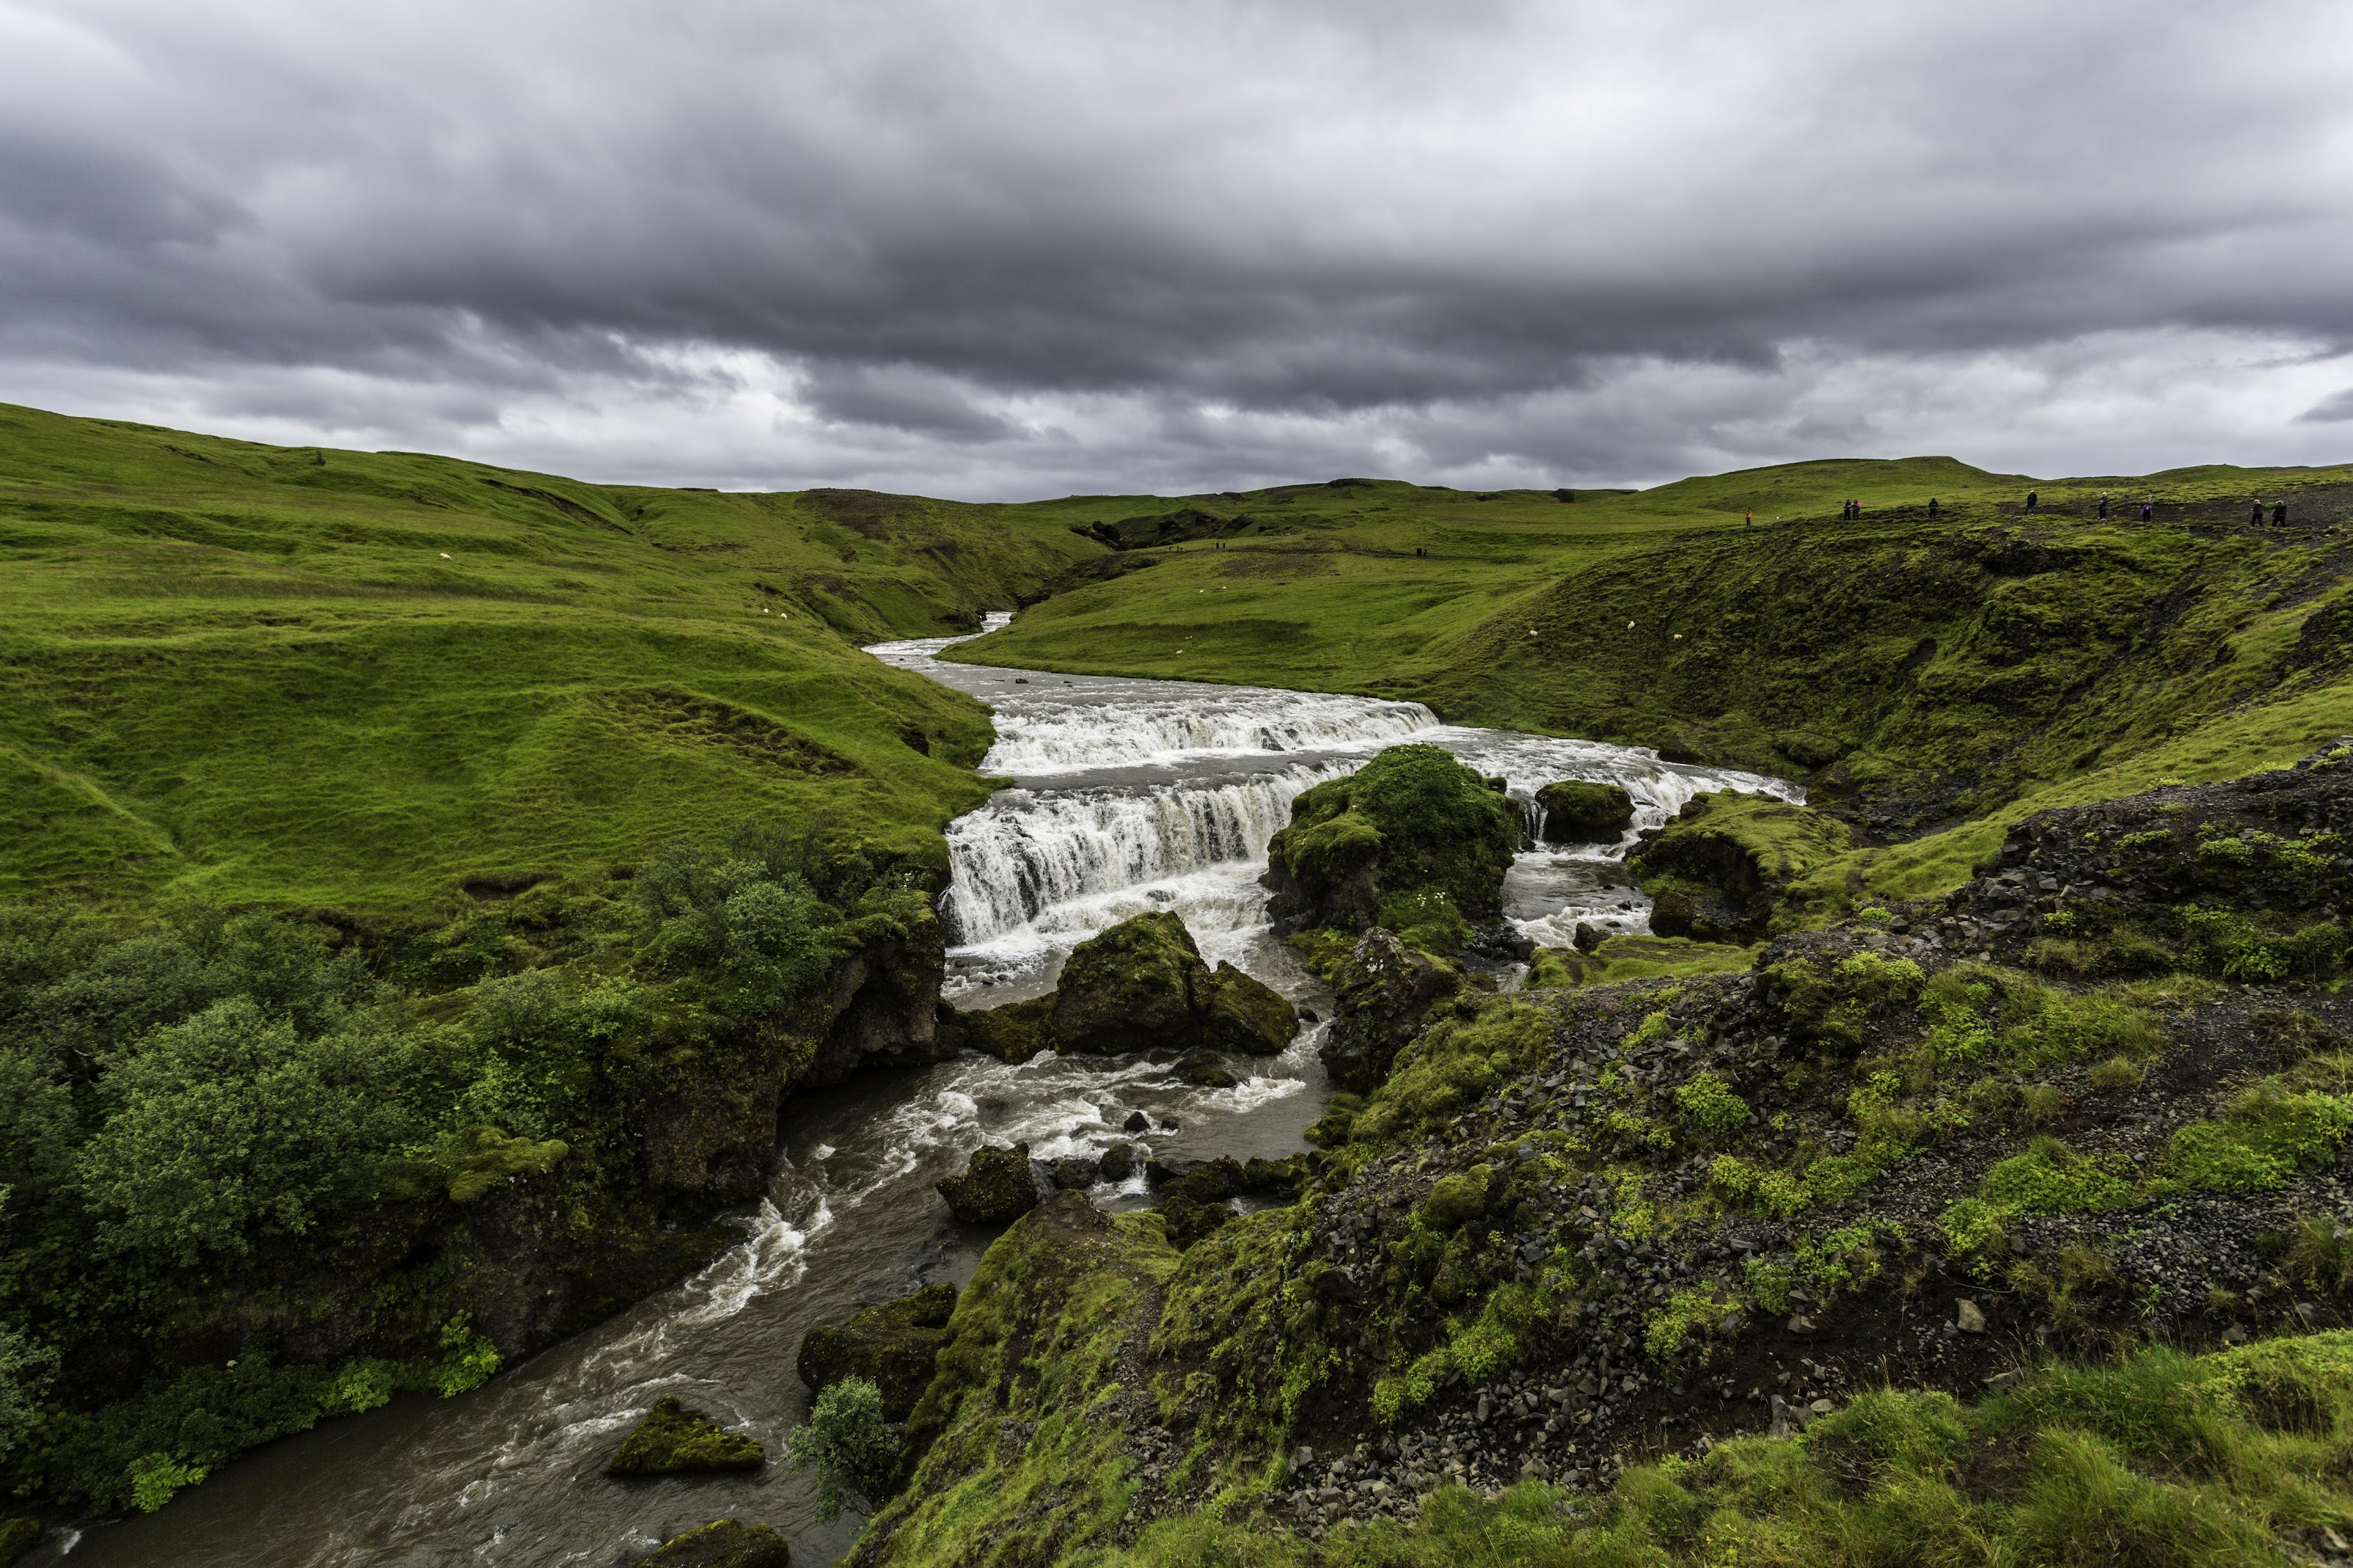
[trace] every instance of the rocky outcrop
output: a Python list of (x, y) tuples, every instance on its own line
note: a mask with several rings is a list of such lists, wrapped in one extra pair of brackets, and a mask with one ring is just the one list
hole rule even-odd
[(1535, 802), (1544, 814), (1542, 838), (1552, 845), (1614, 844), (1633, 822), (1633, 803), (1628, 792), (1617, 784), (1577, 780), (1548, 783), (1536, 793)]
[(744, 1525), (725, 1518), (672, 1538), (653, 1553), (638, 1561), (636, 1568), (786, 1568), (790, 1562), (788, 1544), (769, 1527), (762, 1524)]
[(674, 1396), (662, 1398), (613, 1455), (606, 1467), (607, 1475), (628, 1477), (741, 1471), (759, 1468), (766, 1461), (764, 1447), (751, 1436), (723, 1430), (702, 1412), (683, 1406)]
[(1746, 943), (1768, 935), (1777, 908), (1793, 882), (1849, 849), (1852, 835), (1838, 819), (1774, 797), (1725, 791), (1694, 797), (1664, 826), (1646, 832), (1627, 862), (1639, 885), (1654, 898), (1651, 924), (1653, 934), (1718, 943)]
[(803, 1016), (781, 1018), (699, 1056), (693, 1072), (675, 1075), (666, 1092), (649, 1098), (640, 1116), (649, 1184), (665, 1194), (707, 1205), (750, 1201), (763, 1191), (773, 1160), (777, 1118), (785, 1095), (794, 1089), (835, 1084), (862, 1065), (903, 1066), (946, 1059), (955, 1053), (956, 1042), (939, 1038), (936, 999), (944, 978), (944, 944), (939, 921), (926, 910), (903, 933), (873, 938), (838, 960), (820, 992), (806, 1003)]
[(1901, 911), (1902, 927), (1942, 946), (2087, 976), (2125, 976), (2187, 968), (2224, 979), (2255, 982), (2323, 979), (2353, 942), (2345, 917), (2353, 908), (2353, 740), (2316, 752), (2291, 768), (2212, 784), (2163, 786), (2138, 795), (2035, 814), (2010, 828), (1994, 863), (1936, 910)]
[(1171, 911), (1134, 916), (1075, 948), (1065, 965), (1041, 1034), (1045, 1042), (1064, 1054), (1117, 1054), (1161, 1049), (1184, 1051), (1206, 1047), (1257, 1055), (1274, 1054), (1287, 1045), (1298, 1027), (1291, 1005), (1278, 994), (1225, 962), (1209, 970), (1181, 919)]
[(1461, 993), (1465, 983), (1462, 972), (1451, 963), (1406, 945), (1391, 931), (1377, 926), (1356, 943), (1335, 978), (1336, 1008), (1318, 1053), (1335, 1086), (1355, 1092), (1367, 1092), (1384, 1081), (1398, 1053), (1420, 1029), (1433, 1009)]
[(965, 1224), (1007, 1225), (1036, 1206), (1039, 1198), (1030, 1167), (1028, 1142), (1010, 1147), (985, 1146), (976, 1151), (962, 1176), (942, 1179), (934, 1184), (956, 1218)]
[(936, 1283), (899, 1300), (866, 1307), (843, 1324), (820, 1326), (805, 1333), (797, 1358), (797, 1375), (813, 1394), (848, 1376), (873, 1382), (881, 1394), (885, 1417), (893, 1422), (905, 1421), (931, 1380), (938, 1352), (952, 1336), (948, 1329), (958, 1294), (953, 1286)]
[(1379, 922), (1398, 929), (1446, 920), (1474, 925), (1499, 918), (1502, 880), (1524, 838), (1520, 811), (1503, 795), (1502, 781), (1485, 779), (1435, 745), (1410, 744), (1387, 748), (1356, 773), (1318, 785), (1293, 800), (1291, 823), (1271, 839), (1263, 883), (1271, 891), (1270, 913), (1280, 934), (1314, 925), (1355, 931)]
[(1049, 1047), (1066, 1054), (1118, 1054), (1155, 1050), (1231, 1052), (1260, 1056), (1279, 1053), (1296, 1034), (1298, 1017), (1282, 995), (1223, 961), (1213, 971), (1203, 961), (1182, 919), (1171, 911), (1136, 916), (1075, 947), (1064, 966), (1056, 992), (1048, 996), (949, 1016), (943, 1026), (943, 1040), (1017, 1064)]

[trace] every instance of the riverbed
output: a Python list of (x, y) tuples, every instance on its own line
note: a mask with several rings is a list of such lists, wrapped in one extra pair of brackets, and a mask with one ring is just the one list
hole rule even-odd
[[(813, 1487), (784, 1468), (786, 1440), (808, 1403), (792, 1368), (802, 1332), (926, 1283), (968, 1279), (993, 1233), (955, 1224), (932, 1188), (984, 1142), (1028, 1141), (1036, 1159), (1100, 1152), (1114, 1140), (1177, 1158), (1292, 1153), (1325, 1103), (1317, 1022), (1231, 1089), (1190, 1088), (1152, 1060), (1044, 1058), (1016, 1068), (973, 1055), (921, 1070), (877, 1071), (790, 1100), (768, 1194), (740, 1219), (744, 1238), (694, 1277), (454, 1400), (415, 1397), (257, 1449), (154, 1514), (48, 1537), (27, 1563), (185, 1568), (620, 1564), (681, 1530), (723, 1516), (774, 1524), (803, 1564), (834, 1561), (861, 1521), (815, 1522)], [(1564, 945), (1582, 920), (1617, 931), (1647, 930), (1648, 907), (1620, 870), (1634, 832), (1663, 821), (1696, 793), (1732, 786), (1800, 798), (1779, 780), (1659, 762), (1649, 751), (1444, 725), (1419, 704), (1187, 682), (1052, 675), (942, 661), (950, 638), (879, 645), (872, 655), (978, 697), (995, 710), (998, 740), (982, 767), (1010, 784), (948, 828), (952, 879), (940, 905), (951, 942), (946, 994), (956, 1006), (988, 1006), (1049, 990), (1071, 945), (1135, 912), (1176, 910), (1212, 963), (1228, 959), (1323, 1017), (1330, 998), (1268, 931), (1259, 875), (1295, 795), (1404, 740), (1434, 743), (1507, 784), (1536, 829), (1535, 790), (1556, 778), (1620, 783), (1637, 802), (1636, 825), (1618, 845), (1522, 854), (1505, 883), (1507, 917), (1535, 942)], [(623, 1483), (601, 1468), (630, 1426), (669, 1394), (764, 1441), (773, 1462), (751, 1475)], [(1147, 1203), (1141, 1177), (1094, 1195), (1108, 1207)], [(1155, 1130), (1134, 1140), (1119, 1126), (1140, 1109)]]

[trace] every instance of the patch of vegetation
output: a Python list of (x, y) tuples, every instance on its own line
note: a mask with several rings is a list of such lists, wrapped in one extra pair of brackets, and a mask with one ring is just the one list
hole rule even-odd
[(796, 1471), (814, 1471), (818, 1491), (816, 1518), (828, 1523), (849, 1506), (871, 1511), (890, 1495), (903, 1463), (901, 1438), (884, 1416), (881, 1395), (873, 1382), (849, 1376), (827, 1385), (817, 1396), (806, 1419), (793, 1430), (790, 1440), (790, 1468)]
[(1205, 1510), (1160, 1521), (1107, 1561), (1130, 1568), (1366, 1568), (1463, 1563), (1715, 1565), (1753, 1563), (1968, 1561), (2081, 1564), (2128, 1562), (2158, 1568), (2214, 1568), (2285, 1561), (2277, 1532), (2341, 1527), (2353, 1514), (2346, 1477), (2353, 1407), (2353, 1339), (2336, 1333), (2273, 1341), (2200, 1358), (2154, 1347), (2112, 1365), (2050, 1368), (2006, 1393), (1966, 1407), (1941, 1392), (1866, 1392), (1793, 1439), (1734, 1438), (1698, 1458), (1677, 1458), (1629, 1470), (1604, 1496), (1588, 1499), (1529, 1480), (1488, 1498), (1454, 1487), (1433, 1491), (1412, 1521), (1347, 1526), (1316, 1542)]
[(1388, 747), (1354, 773), (1316, 785), (1293, 800), (1290, 825), (1275, 835), (1267, 852), (1276, 889), (1271, 907), (1278, 921), (1352, 929), (1379, 923), (1459, 948), (1466, 921), (1493, 921), (1500, 912), (1500, 887), (1523, 838), (1519, 811), (1495, 787), (1439, 747), (1418, 743)]

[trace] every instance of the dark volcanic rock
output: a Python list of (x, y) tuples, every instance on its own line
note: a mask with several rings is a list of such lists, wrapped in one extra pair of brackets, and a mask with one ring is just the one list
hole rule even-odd
[(974, 1224), (1008, 1224), (1032, 1209), (1039, 1200), (1030, 1167), (1027, 1142), (1010, 1148), (985, 1146), (976, 1151), (965, 1173), (959, 1177), (943, 1179), (934, 1184), (958, 1220)]
[(1335, 987), (1339, 1004), (1318, 1053), (1335, 1084), (1345, 1089), (1366, 1093), (1384, 1081), (1398, 1050), (1419, 1032), (1432, 1008), (1462, 992), (1462, 973), (1449, 963), (1405, 945), (1391, 931), (1376, 927), (1358, 942), (1339, 973)]
[(865, 1308), (843, 1324), (816, 1327), (804, 1335), (797, 1360), (797, 1375), (813, 1394), (847, 1377), (860, 1377), (874, 1383), (880, 1393), (887, 1419), (904, 1421), (931, 1381), (937, 1353), (951, 1337), (948, 1328), (957, 1295), (954, 1286), (936, 1283), (899, 1300)]
[(1524, 838), (1520, 811), (1501, 793), (1500, 781), (1488, 781), (1436, 746), (1410, 744), (1386, 749), (1356, 773), (1313, 787), (1293, 800), (1291, 823), (1271, 841), (1264, 885), (1271, 889), (1270, 912), (1279, 933), (1314, 925), (1356, 931), (1384, 920), (1383, 902), (1400, 899), (1443, 905), (1466, 922), (1492, 921), (1501, 914), (1501, 882)]
[(1100, 1163), (1096, 1159), (1082, 1156), (1069, 1156), (1055, 1162), (1052, 1170), (1052, 1184), (1059, 1189), (1083, 1189), (1093, 1185), (1100, 1177)]
[(1018, 1066), (1046, 1047), (1045, 1026), (1055, 1002), (1051, 995), (1007, 1004), (994, 1008), (954, 1013), (952, 1021), (944, 1025), (958, 1045)]
[(756, 1469), (765, 1462), (765, 1449), (757, 1440), (746, 1435), (723, 1431), (702, 1412), (682, 1406), (675, 1397), (660, 1400), (613, 1455), (606, 1468), (608, 1475), (630, 1477)]
[(1793, 880), (1850, 848), (1852, 835), (1843, 823), (1816, 811), (1769, 796), (1725, 791), (1694, 797), (1664, 827), (1646, 831), (1627, 863), (1641, 886), (1653, 895), (1652, 934), (1742, 945), (1767, 936), (1776, 905)]
[(1545, 813), (1542, 836), (1546, 843), (1557, 845), (1615, 844), (1633, 820), (1633, 804), (1627, 791), (1617, 784), (1575, 780), (1549, 783), (1536, 793), (1536, 803)]
[(1269, 1055), (1286, 1046), (1298, 1027), (1291, 1007), (1280, 994), (1225, 963), (1209, 971), (1181, 919), (1171, 911), (1134, 916), (1075, 948), (1067, 961), (1046, 1019), (1042, 1039), (1065, 1054), (1116, 1054), (1160, 1049), (1186, 1051), (1206, 1047)]
[(1171, 1070), (1181, 1081), (1198, 1087), (1219, 1089), (1233, 1088), (1240, 1081), (1218, 1052), (1207, 1049), (1198, 1049), (1187, 1053), (1175, 1063)]
[(1098, 1173), (1102, 1181), (1115, 1184), (1125, 1182), (1134, 1173), (1134, 1152), (1132, 1146), (1124, 1143), (1114, 1143), (1108, 1148), (1097, 1162)]
[(787, 1543), (765, 1524), (745, 1526), (733, 1520), (722, 1520), (673, 1538), (652, 1554), (639, 1561), (637, 1568), (787, 1568), (790, 1560)]

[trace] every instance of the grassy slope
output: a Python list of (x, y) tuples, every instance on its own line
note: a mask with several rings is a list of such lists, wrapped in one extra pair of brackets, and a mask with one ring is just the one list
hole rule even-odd
[(1026, 511), (837, 491), (758, 496), (597, 486), (432, 457), (282, 448), (0, 406), (0, 896), (62, 889), (120, 899), (195, 891), (233, 901), (406, 912), (443, 900), (461, 879), (599, 871), (665, 837), (759, 814), (830, 823), (905, 850), (936, 844), (935, 828), (986, 794), (971, 772), (990, 735), (980, 706), (856, 652), (858, 641), (957, 630), (977, 608), (1008, 604), (1100, 546)]
[[(2353, 687), (2342, 662), (2296, 668), (2287, 658), (2307, 617), (2346, 595), (2349, 557), (2343, 526), (2276, 534), (2244, 527), (2243, 499), (2342, 486), (2349, 470), (2200, 468), (2138, 479), (2036, 481), (1926, 459), (1801, 463), (1561, 503), (1538, 491), (1477, 496), (1401, 485), (1303, 487), (1184, 503), (1277, 521), (1218, 551), (1198, 542), (1148, 552), (1160, 564), (1053, 598), (960, 657), (1007, 664), (1366, 691), (1426, 700), (1451, 719), (1658, 745), (1805, 778), (1826, 798), (1861, 804), (1876, 837), (1915, 842), (1860, 849), (1824, 880), (1909, 896), (1951, 886), (2023, 811), (2135, 790), (2167, 775), (2205, 781), (2284, 764), (2348, 726)], [(2162, 499), (2157, 528), (2090, 515), (2100, 491)], [(2032, 485), (2045, 511), (2022, 519), (2016, 504)], [(1862, 520), (1839, 520), (1846, 498), (1863, 500)]]

